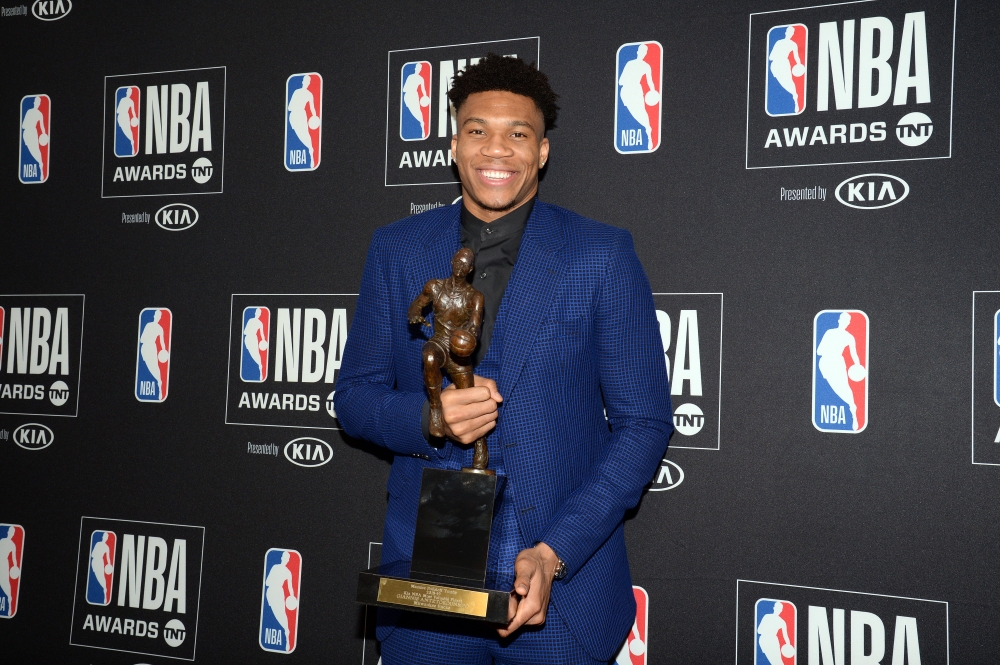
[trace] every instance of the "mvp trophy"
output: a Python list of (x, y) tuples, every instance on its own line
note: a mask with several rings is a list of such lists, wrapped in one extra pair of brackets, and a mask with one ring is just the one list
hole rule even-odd
[[(507, 624), (510, 592), (494, 590), (504, 582), (486, 569), (494, 507), (504, 479), (488, 469), (488, 452), (485, 437), (475, 441), (473, 466), (460, 471), (428, 467), (424, 469), (411, 561), (389, 562), (360, 573), (357, 597), (358, 603), (428, 613), (475, 619), (501, 624)], [(468, 388), (474, 385), (473, 369), (469, 357), (476, 348), (483, 315), (483, 295), (465, 280), (474, 267), (474, 252), (463, 248), (454, 255), (452, 262), (453, 274), (450, 278), (430, 280), (407, 311), (410, 324), (430, 325), (421, 314), (425, 307), (433, 304), (434, 334), (422, 350), (424, 377), (430, 405), (429, 432), (434, 437), (445, 436), (441, 404), (442, 368), (447, 371), (456, 388)]]

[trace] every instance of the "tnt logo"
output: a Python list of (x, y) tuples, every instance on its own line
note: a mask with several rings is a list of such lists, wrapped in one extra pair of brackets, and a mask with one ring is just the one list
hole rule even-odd
[(805, 105), (807, 62), (806, 58), (808, 35), (808, 28), (802, 24), (772, 26), (767, 35), (767, 66), (765, 104), (765, 110), (769, 116), (797, 115), (805, 111)]
[(270, 333), (270, 310), (266, 307), (246, 307), (243, 313), (243, 340), (240, 370), (241, 381), (261, 383), (267, 379), (268, 373), (268, 353)]
[(414, 141), (428, 139), (430, 132), (432, 66), (429, 61), (406, 62), (402, 67), (401, 74), (400, 138), (405, 141)]
[(107, 606), (111, 603), (113, 581), (115, 568), (116, 534), (111, 531), (96, 530), (92, 533), (90, 548), (90, 569), (88, 577), (86, 593), (86, 602), (92, 605)]
[(647, 635), (648, 617), (648, 594), (642, 587), (632, 586), (636, 605), (636, 617), (632, 628), (615, 660), (613, 665), (646, 665), (648, 654), (648, 639)]
[(273, 548), (266, 551), (265, 562), (259, 640), (260, 647), (269, 652), (292, 653), (297, 645), (297, 632), (298, 610), (300, 596), (301, 554), (294, 550)]
[(825, 310), (818, 313), (814, 320), (813, 405), (813, 424), (819, 431), (859, 433), (867, 427), (869, 322), (866, 313), (855, 310)]
[(615, 148), (621, 154), (653, 152), (659, 147), (661, 124), (662, 47), (657, 41), (624, 44), (618, 49), (617, 56), (615, 131)]
[(755, 605), (755, 628), (754, 665), (796, 665), (797, 661), (796, 639), (797, 609), (795, 605), (788, 601), (760, 598)]
[(136, 86), (124, 86), (117, 88), (115, 95), (116, 120), (114, 146), (114, 154), (118, 157), (133, 157), (139, 153), (140, 120), (140, 89)]
[(0, 524), (0, 618), (11, 618), (16, 614), (17, 608), (25, 530), (19, 525)]
[(141, 311), (139, 319), (137, 361), (135, 395), (140, 402), (163, 402), (167, 398), (170, 361), (170, 352), (172, 340), (172, 315), (170, 310), (165, 308), (146, 308)]
[(41, 94), (24, 96), (21, 101), (20, 118), (20, 146), (19, 179), (23, 184), (34, 184), (46, 182), (49, 174), (50, 122), (51, 101), (48, 95)]
[(290, 171), (313, 171), (320, 165), (322, 102), (322, 77), (318, 73), (314, 73), (295, 74), (289, 77), (286, 84), (285, 151), (285, 168)]

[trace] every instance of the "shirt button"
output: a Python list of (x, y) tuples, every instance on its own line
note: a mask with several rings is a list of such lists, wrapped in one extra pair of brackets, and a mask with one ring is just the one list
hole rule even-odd
[(486, 228), (485, 231), (488, 234), (492, 234), (493, 231), (492, 228)]
[(485, 271), (481, 273), (480, 276), (481, 279), (485, 279), (487, 276), (487, 272)]

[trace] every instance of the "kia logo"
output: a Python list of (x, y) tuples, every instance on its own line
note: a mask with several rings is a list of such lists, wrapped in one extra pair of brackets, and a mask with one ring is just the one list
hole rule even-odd
[(332, 459), (332, 447), (324, 441), (313, 437), (300, 437), (287, 443), (284, 448), (284, 455), (289, 462), (302, 467), (316, 467), (324, 465)]
[(19, 446), (27, 450), (40, 450), (46, 448), (53, 442), (54, 436), (53, 431), (46, 426), (35, 423), (28, 423), (20, 426), (14, 430), (12, 437), (14, 442)]
[(35, 17), (41, 20), (48, 21), (58, 20), (66, 16), (72, 9), (72, 4), (71, 0), (36, 0), (32, 6), (32, 12)]
[(171, 203), (160, 208), (155, 215), (155, 222), (159, 227), (169, 231), (181, 231), (190, 228), (197, 223), (199, 216), (198, 211), (193, 207), (187, 204), (181, 203)]
[(877, 173), (871, 173), (854, 176), (840, 183), (835, 190), (835, 197), (843, 204), (849, 207), (860, 209), (874, 209), (885, 208), (899, 203), (909, 195), (909, 185), (902, 179), (893, 175)]
[(674, 462), (663, 459), (654, 476), (652, 484), (649, 489), (651, 491), (662, 491), (674, 489), (682, 483), (684, 479), (684, 473), (680, 466)]

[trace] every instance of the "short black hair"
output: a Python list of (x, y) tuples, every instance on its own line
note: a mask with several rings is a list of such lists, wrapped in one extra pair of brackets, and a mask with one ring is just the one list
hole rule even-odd
[(455, 75), (452, 87), (448, 94), (449, 99), (457, 111), (471, 94), (492, 91), (506, 91), (525, 96), (533, 100), (543, 116), (546, 130), (554, 129), (559, 108), (556, 102), (558, 96), (551, 88), (547, 76), (536, 68), (534, 63), (529, 64), (520, 58), (500, 56), (494, 53), (488, 53), (484, 58)]

